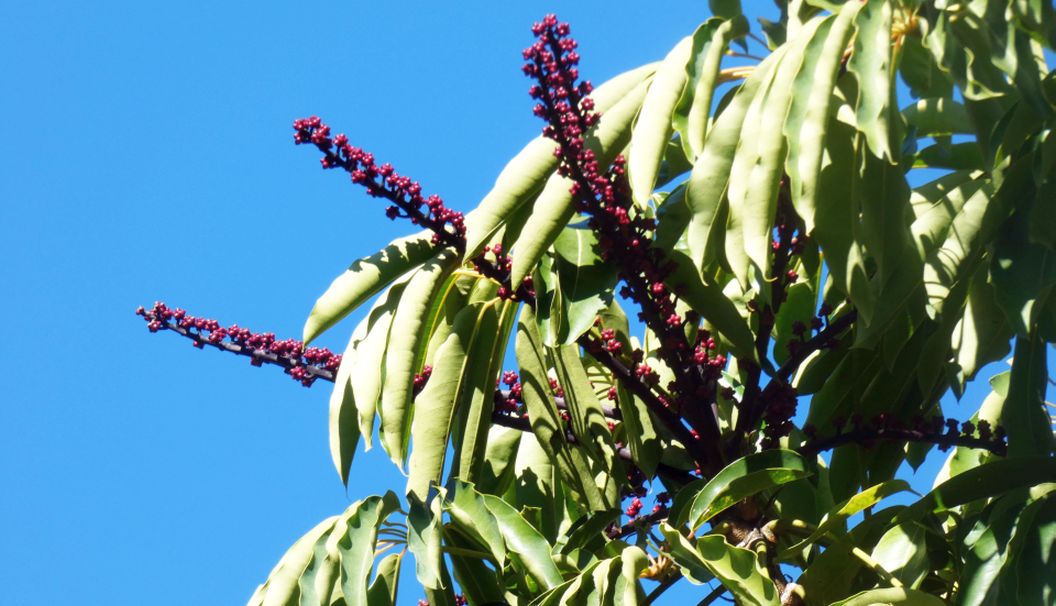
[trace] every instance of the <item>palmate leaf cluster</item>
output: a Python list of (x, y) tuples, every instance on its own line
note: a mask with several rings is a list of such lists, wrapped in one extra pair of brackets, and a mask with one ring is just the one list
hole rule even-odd
[[(472, 604), (644, 604), (674, 582), (703, 584), (699, 597), (726, 591), (740, 604), (1051, 604), (1056, 598), (1056, 464), (1047, 405), (1047, 348), (1056, 338), (1056, 80), (1045, 55), (1056, 46), (1056, 17), (1051, 3), (1036, 0), (779, 2), (780, 17), (754, 24), (729, 0), (710, 2), (714, 15), (677, 43), (662, 61), (629, 70), (598, 87), (591, 95), (602, 117), (587, 141), (604, 167), (622, 153), (635, 215), (655, 221), (651, 239), (674, 265), (664, 281), (697, 323), (685, 326), (687, 340), (708, 331), (727, 360), (716, 388), (700, 403), (720, 429), (704, 461), (631, 383), (581, 345), (607, 328), (658, 375), (651, 389), (661, 397), (675, 374), (652, 327), (638, 323), (636, 303), (620, 296), (620, 268), (607, 263), (558, 166), (554, 142), (540, 136), (509, 162), (489, 194), (467, 216), (465, 250), (435, 246), (428, 232), (411, 235), (353, 263), (319, 299), (305, 326), (306, 343), (373, 299), (372, 307), (351, 334), (330, 402), (330, 446), (341, 480), (348, 482), (357, 448), (377, 442), (408, 477), (405, 493), (366, 497), (300, 538), (250, 600), (251, 604), (394, 604), (397, 596), (423, 592), (433, 606), (454, 604), (459, 593)], [(958, 397), (983, 366), (1012, 355), (1011, 371), (989, 379), (994, 389), (970, 422), (1007, 431), (1007, 454), (955, 445), (933, 491), (908, 506), (887, 506), (884, 500), (909, 488), (894, 475), (904, 460), (917, 467), (937, 442), (894, 431), (940, 414), (939, 399), (951, 389)], [(472, 261), (496, 243), (513, 256), (508, 285), (532, 278), (533, 302), (498, 295), (502, 284), (475, 271)], [(805, 425), (768, 437), (767, 396), (787, 387), (807, 410)], [(522, 408), (511, 416), (496, 410), (496, 385), (505, 367), (519, 371)], [(674, 500), (628, 519), (622, 510), (642, 480), (652, 495), (666, 490)], [(415, 561), (416, 580), (398, 578), (408, 552)], [(795, 253), (782, 252), (782, 234), (797, 233)], [(413, 384), (427, 366), (432, 372), (420, 392)]]

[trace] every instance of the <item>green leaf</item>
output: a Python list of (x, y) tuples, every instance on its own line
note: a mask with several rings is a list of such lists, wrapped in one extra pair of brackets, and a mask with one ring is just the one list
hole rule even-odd
[(677, 564), (685, 577), (695, 584), (703, 584), (717, 577), (740, 603), (764, 606), (778, 606), (780, 602), (776, 588), (757, 558), (755, 552), (728, 544), (722, 535), (707, 535), (697, 539), (695, 544), (665, 522), (659, 526), (670, 547), (670, 557)]
[(331, 394), (328, 419), (330, 453), (343, 484), (347, 487), (349, 472), (361, 434), (361, 428), (351, 380), (352, 369), (356, 365), (357, 353), (356, 346), (365, 339), (368, 332), (369, 317), (357, 326), (342, 357), (342, 361), (334, 380), (334, 388)]
[[(533, 200), (556, 169), (559, 162), (553, 153), (557, 144), (548, 139), (540, 137), (532, 141), (508, 163), (499, 175), (493, 188), (465, 219), (467, 244), (463, 259), (469, 260), (477, 256), (491, 240), (499, 229), (519, 208)], [(655, 72), (657, 64), (649, 64), (621, 74), (598, 86), (591, 96), (599, 113), (608, 113), (615, 104)]]
[(536, 327), (535, 315), (531, 308), (526, 306), (520, 315), (516, 344), (516, 355), (521, 374), (524, 401), (528, 410), (532, 431), (541, 446), (558, 466), (564, 480), (591, 510), (600, 511), (610, 509), (603, 493), (598, 489), (581, 450), (569, 444), (565, 437), (564, 423), (554, 401), (549, 382), (542, 343)]
[(507, 342), (516, 311), (517, 305), (509, 301), (501, 302), (497, 299), (482, 309), (475, 328), (458, 397), (458, 407), (465, 412), (464, 421), (456, 448), (457, 470), (451, 472), (463, 480), (475, 482), (481, 476), (487, 445), (487, 438), (494, 406), (494, 395), (497, 377), (503, 360)]
[(304, 327), (303, 340), (306, 345), (346, 316), (394, 280), (427, 260), (435, 254), (436, 247), (431, 243), (431, 233), (420, 233), (395, 240), (380, 251), (356, 261), (341, 275), (336, 278), (327, 290), (316, 302)]
[(355, 503), (347, 509), (337, 521), (327, 543), (328, 552), (340, 554), (341, 573), (340, 578), (341, 590), (347, 604), (367, 604), (367, 583), (374, 565), (374, 552), (376, 548), (378, 525), (400, 506), (395, 494), (390, 491), (384, 497), (371, 496)]
[(550, 588), (561, 583), (562, 578), (551, 557), (551, 547), (540, 533), (534, 528), (511, 506), (501, 499), (492, 495), (481, 495), (484, 505), (495, 521), (511, 558), (520, 562), (526, 571), (543, 587)]
[(391, 460), (402, 469), (410, 437), (412, 385), (414, 375), (420, 371), (425, 348), (432, 330), (433, 320), (443, 298), (440, 293), (457, 261), (457, 255), (451, 250), (443, 250), (433, 259), (422, 266), (410, 279), (394, 315), (388, 345), (385, 352), (384, 387), (381, 396), (381, 436), (382, 444)]
[(414, 555), (416, 568), (416, 578), (423, 586), (433, 589), (442, 589), (441, 570), (442, 564), (442, 499), (436, 498), (428, 505), (412, 496), (409, 500), (409, 513), (407, 517), (407, 546)]
[(895, 518), (895, 523), (918, 519), (926, 514), (947, 511), (970, 502), (1002, 494), (1017, 488), (1032, 486), (1046, 482), (1056, 482), (1056, 459), (1046, 456), (1025, 456), (1014, 458), (994, 460), (976, 468), (968, 470), (947, 480), (909, 507), (901, 511)]
[(889, 496), (911, 490), (909, 484), (903, 480), (891, 480), (870, 487), (842, 502), (826, 515), (823, 522), (805, 538), (784, 550), (782, 558), (787, 557), (811, 545), (830, 533), (844, 530), (846, 522), (849, 518), (874, 505)]
[(551, 345), (572, 343), (592, 326), (599, 312), (607, 307), (612, 299), (612, 290), (617, 280), (616, 266), (601, 259), (597, 249), (597, 237), (593, 230), (565, 228), (554, 243), (556, 255), (554, 266), (560, 287), (560, 303), (562, 307), (562, 321), (554, 343), (546, 343)]
[[(856, 2), (847, 2), (837, 15), (823, 21), (805, 50), (802, 66), (786, 67), (782, 65), (778, 70), (799, 69), (791, 82), (792, 92), (787, 118), (784, 122), (784, 131), (789, 146), (785, 170), (788, 175), (793, 206), (804, 222), (807, 234), (814, 230), (819, 183), (826, 138), (830, 135), (829, 127), (834, 118), (832, 109), (835, 98), (833, 93), (842, 58), (853, 31), (854, 18), (863, 5)], [(842, 136), (842, 132), (837, 130), (834, 136)]]
[(1002, 229), (994, 244), (990, 271), (997, 303), (1019, 336), (1028, 335), (1040, 308), (1056, 283), (1056, 253), (1044, 246), (1029, 241), (1029, 217), (1027, 212), (1016, 212)]
[(396, 606), (400, 568), (403, 552), (390, 554), (382, 559), (378, 565), (375, 577), (369, 588), (367, 598), (367, 606)]
[(685, 37), (668, 54), (658, 68), (645, 96), (632, 132), (628, 161), (628, 177), (634, 202), (641, 208), (646, 208), (651, 197), (662, 155), (672, 133), (672, 116), (687, 82), (686, 66), (693, 49), (693, 37)]
[(1037, 455), (1049, 455), (1053, 452), (1054, 437), (1045, 407), (1045, 397), (1048, 380), (1046, 357), (1048, 346), (1036, 333), (1027, 337), (1017, 337), (1008, 394), (1001, 412), (1001, 424), (1008, 432), (1008, 453), (1010, 458)]
[(413, 442), (409, 462), (409, 471), (406, 493), (423, 502), (429, 500), (429, 487), (441, 477), (458, 390), (465, 376), (468, 362), (467, 355), (471, 338), (480, 320), (484, 304), (477, 303), (463, 309), (455, 319), (454, 328), (438, 350), (430, 378), (421, 392), (415, 399), (415, 411), (411, 426), (411, 434)]
[(873, 560), (907, 587), (916, 587), (928, 572), (928, 557), (926, 539), (927, 529), (918, 522), (907, 522), (892, 527), (881, 537), (871, 554)]
[(941, 606), (945, 604), (943, 600), (924, 592), (903, 587), (899, 588), (887, 588), (873, 589), (861, 592), (847, 599), (835, 602), (830, 606), (871, 606), (880, 604), (889, 605), (920, 606)]
[(760, 276), (766, 276), (769, 267), (770, 241), (776, 213), (779, 184), (784, 171), (787, 146), (783, 131), (792, 98), (792, 84), (802, 65), (809, 42), (816, 39), (815, 34), (823, 23), (828, 24), (831, 20), (818, 18), (805, 22), (801, 34), (789, 41), (788, 49), (775, 67), (764, 93), (755, 96), (746, 114), (738, 148), (730, 171), (728, 194), (730, 213), (727, 226), (726, 255), (731, 268), (744, 288), (752, 287), (748, 279), (750, 261)]
[(355, 346), (356, 355), (350, 360), (349, 381), (351, 385), (365, 450), (371, 448), (377, 407), (380, 401), (384, 380), (385, 366), (384, 362), (392, 326), (392, 321), (410, 276), (405, 276), (391, 286), (386, 293), (377, 300), (369, 315), (364, 321), (367, 326), (367, 336)]
[(804, 460), (797, 453), (787, 450), (768, 450), (743, 457), (731, 463), (713, 477), (696, 492), (687, 510), (672, 518), (678, 524), (688, 522), (693, 530), (699, 529), (705, 522), (734, 504), (758, 493), (811, 475)]
[(693, 36), (692, 49), (686, 68), (686, 84), (673, 117), (674, 128), (679, 134), (686, 157), (691, 161), (695, 160), (701, 152), (705, 141), (714, 92), (718, 82), (722, 58), (731, 40), (745, 35), (748, 30), (748, 24), (738, 6), (721, 14), (715, 13), (718, 18), (710, 19), (697, 28)]
[(590, 384), (581, 359), (578, 345), (566, 345), (550, 350), (559, 382), (564, 390), (572, 431), (578, 440), (592, 455), (595, 461), (603, 462), (612, 459), (611, 437), (604, 414), (599, 401)]
[(950, 98), (926, 98), (919, 100), (901, 111), (902, 116), (909, 126), (916, 137), (926, 137), (945, 136), (957, 134), (974, 134), (971, 120), (963, 104), (957, 102)]
[(975, 142), (951, 143), (945, 141), (923, 148), (913, 156), (913, 168), (940, 168), (954, 170), (980, 170), (984, 168), (984, 159), (979, 145)]
[(490, 494), (503, 494), (513, 483), (515, 470), (514, 461), (520, 450), (520, 444), (525, 433), (520, 430), (496, 425), (492, 425), (488, 431), (487, 443), (483, 459), (484, 463), (477, 486), (479, 491)]
[(730, 172), (741, 137), (746, 115), (755, 97), (765, 91), (770, 81), (773, 69), (785, 52), (783, 48), (774, 52), (756, 67), (740, 87), (730, 103), (717, 117), (713, 127), (709, 130), (702, 150), (694, 165), (687, 187), (686, 199), (687, 205), (692, 214), (688, 235), (691, 257), (699, 272), (711, 261), (709, 251), (721, 250), (721, 242), (716, 245), (713, 238), (724, 233), (725, 220), (719, 221), (730, 178)]
[(986, 267), (981, 267), (972, 281), (963, 315), (953, 333), (952, 346), (956, 362), (960, 370), (959, 376), (962, 384), (974, 378), (979, 369), (988, 363), (1005, 357), (1010, 351), (1009, 343), (1012, 336), (1012, 330), (997, 304), (994, 286), (987, 279)]
[(856, 25), (858, 30), (854, 44), (854, 49), (846, 68), (857, 77), (859, 92), (856, 119), (858, 127), (866, 137), (870, 150), (877, 156), (891, 163), (896, 157), (892, 146), (890, 117), (894, 90), (893, 82), (894, 70), (892, 63), (892, 5), (886, 0), (869, 0), (858, 15)]
[(1056, 491), (1056, 487), (1050, 485), (1036, 489), (1045, 490), (1046, 494), (1032, 501), (1023, 509), (1008, 547), (1009, 557), (1006, 561), (1001, 585), (1002, 593), (1014, 603), (1023, 604), (1051, 604), (1056, 596), (1056, 587), (1053, 580), (1056, 576), (1056, 558), (1052, 548), (1056, 543)]
[(249, 604), (276, 605), (298, 604), (301, 592), (299, 582), (302, 576), (316, 561), (316, 547), (319, 542), (325, 543), (339, 516), (333, 516), (321, 522), (292, 545), (269, 574), (267, 579), (255, 592)]
[[(470, 604), (502, 604), (506, 602), (499, 575), (479, 558), (471, 556), (464, 556), (451, 552), (448, 556), (451, 561), (455, 580)], [(472, 549), (476, 546), (454, 533), (450, 533), (446, 540), (447, 544), (457, 549)]]
[[(530, 273), (575, 213), (570, 190), (572, 183), (569, 179), (554, 175), (548, 181), (534, 203), (533, 210), (514, 246), (515, 254), (511, 269), (511, 284), (520, 284)], [(587, 136), (587, 148), (594, 151), (600, 166), (607, 166), (626, 145), (630, 137), (631, 123), (640, 108), (647, 89), (647, 82), (642, 82), (626, 93), (620, 101), (604, 112), (598, 124)], [(643, 80), (652, 74), (643, 72)]]
[(714, 16), (729, 19), (742, 14), (741, 4), (740, 0), (708, 0), (709, 9)]

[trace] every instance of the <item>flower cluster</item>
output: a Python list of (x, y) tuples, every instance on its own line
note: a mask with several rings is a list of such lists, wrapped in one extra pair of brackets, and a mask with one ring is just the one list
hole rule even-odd
[(425, 387), (432, 373), (433, 368), (429, 365), (425, 365), (420, 373), (416, 373), (413, 379), (412, 392), (415, 395), (419, 394)]
[(331, 137), (331, 129), (316, 116), (296, 120), (293, 124), (295, 144), (312, 144), (325, 154), (320, 161), (324, 169), (340, 168), (349, 173), (353, 182), (363, 186), (371, 196), (382, 198), (392, 203), (385, 213), (391, 219), (404, 217), (434, 232), (433, 243), (454, 247), (460, 250), (464, 248), (466, 231), (463, 214), (447, 208), (439, 196), (423, 196), (421, 185), (407, 177), (398, 174), (389, 163), (377, 165), (373, 155), (349, 144), (347, 136), (341, 134)]
[[(579, 82), (577, 44), (569, 36), (569, 26), (548, 14), (542, 21), (533, 25), (536, 42), (523, 52), (525, 73), (535, 81), (529, 92), (537, 102), (533, 112), (548, 123), (542, 134), (559, 144), (555, 153), (560, 159), (558, 172), (572, 181), (571, 191), (577, 210), (588, 216), (588, 224), (598, 236), (598, 244), (602, 258), (618, 267), (623, 286), (619, 293), (638, 304), (641, 310), (639, 316), (659, 338), (662, 357), (676, 373), (677, 387), (673, 392), (683, 400), (697, 395), (697, 388), (705, 381), (683, 332), (683, 326), (690, 320), (676, 312), (676, 298), (665, 283), (675, 266), (660, 249), (651, 245), (651, 234), (657, 227), (654, 220), (635, 211), (626, 179), (624, 158), (618, 156), (610, 166), (604, 166), (595, 151), (586, 146), (586, 134), (601, 119), (588, 95), (592, 89), (588, 81)], [(600, 346), (613, 355), (619, 354), (622, 346), (611, 334), (603, 333)], [(653, 369), (636, 359), (635, 374), (645, 382), (655, 384)]]
[(156, 302), (151, 309), (138, 308), (135, 313), (144, 318), (150, 331), (172, 330), (190, 339), (195, 347), (203, 348), (207, 345), (250, 357), (251, 365), (260, 366), (266, 363), (283, 366), (289, 375), (306, 387), (311, 386), (320, 377), (331, 381), (340, 364), (342, 356), (325, 348), (311, 347), (305, 348), (303, 342), (295, 339), (277, 339), (274, 333), (255, 333), (236, 324), (225, 328), (216, 320), (194, 316), (179, 308), (173, 309), (161, 302)]

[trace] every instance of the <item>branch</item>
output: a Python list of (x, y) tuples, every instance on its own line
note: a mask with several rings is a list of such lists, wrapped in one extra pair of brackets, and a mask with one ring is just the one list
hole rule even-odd
[[(999, 430), (991, 436), (988, 431), (978, 437), (969, 432), (952, 430), (942, 433), (919, 429), (909, 429), (885, 427), (859, 427), (850, 431), (839, 433), (829, 437), (811, 440), (796, 450), (803, 454), (815, 454), (847, 444), (869, 445), (876, 441), (902, 441), (934, 444), (944, 451), (954, 446), (982, 449), (1000, 456), (1007, 455), (1007, 445), (1003, 438), (1004, 432)], [(958, 423), (951, 419), (954, 426)]]
[(820, 350), (851, 325), (857, 318), (857, 310), (851, 309), (837, 319), (829, 323), (826, 328), (791, 352), (787, 360), (775, 373), (775, 377), (787, 381), (803, 361), (814, 352)]

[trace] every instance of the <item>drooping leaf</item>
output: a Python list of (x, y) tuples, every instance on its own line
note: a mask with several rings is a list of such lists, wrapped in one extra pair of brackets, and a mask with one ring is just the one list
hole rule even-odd
[[(813, 231), (818, 200), (818, 189), (826, 137), (830, 136), (829, 126), (833, 118), (831, 109), (836, 99), (834, 88), (843, 55), (852, 34), (855, 17), (862, 8), (862, 3), (850, 2), (845, 4), (836, 16), (826, 19), (817, 29), (812, 39), (805, 49), (802, 64), (791, 82), (792, 92), (788, 114), (783, 126), (788, 143), (788, 152), (784, 170), (788, 173), (792, 203), (797, 213), (804, 221), (807, 233)], [(831, 136), (842, 136), (842, 131), (835, 131)]]
[(692, 162), (698, 157), (703, 147), (707, 131), (709, 115), (711, 111), (714, 91), (718, 84), (722, 57), (732, 39), (743, 36), (748, 30), (747, 20), (741, 15), (739, 6), (721, 13), (715, 12), (716, 17), (699, 26), (693, 36), (691, 53), (686, 66), (687, 78), (683, 93), (673, 117), (674, 126), (678, 134), (686, 157)]
[(430, 484), (439, 480), (448, 446), (448, 439), (459, 388), (466, 374), (467, 354), (473, 333), (479, 321), (484, 304), (478, 303), (463, 309), (455, 319), (453, 329), (438, 351), (431, 375), (422, 391), (415, 398), (415, 411), (411, 425), (411, 434), (413, 445), (410, 455), (406, 493), (421, 502), (428, 501)]
[(381, 415), (381, 441), (391, 460), (402, 468), (410, 437), (412, 384), (414, 375), (419, 371), (434, 319), (442, 298), (439, 294), (454, 267), (458, 255), (451, 250), (444, 250), (420, 268), (409, 280), (393, 317), (388, 344), (385, 350), (384, 384), (379, 411)]
[(494, 520), (511, 558), (521, 563), (527, 573), (531, 575), (541, 586), (549, 588), (562, 583), (562, 578), (550, 555), (551, 548), (542, 535), (534, 528), (511, 506), (501, 499), (492, 495), (480, 495), (484, 506)]
[(688, 234), (690, 253), (696, 268), (700, 271), (714, 258), (708, 256), (722, 250), (722, 242), (714, 243), (713, 234), (722, 235), (726, 220), (719, 221), (730, 178), (730, 172), (748, 110), (756, 96), (764, 93), (771, 78), (772, 71), (785, 52), (783, 48), (774, 52), (753, 69), (729, 104), (718, 116), (713, 126), (708, 132), (703, 148), (696, 161), (687, 186), (686, 203), (692, 214)]
[(672, 49), (661, 63), (649, 86), (633, 129), (628, 157), (628, 177), (634, 202), (641, 208), (646, 208), (652, 194), (662, 155), (672, 132), (672, 116), (686, 85), (687, 79), (686, 67), (693, 49), (693, 37), (685, 37)]
[(831, 532), (839, 532), (843, 530), (848, 519), (866, 509), (875, 505), (883, 499), (892, 495), (910, 490), (909, 484), (903, 480), (891, 480), (873, 486), (862, 491), (837, 505), (832, 511), (827, 513), (823, 522), (805, 538), (789, 547), (784, 552), (785, 556), (795, 553), (812, 544)]
[(894, 143), (891, 139), (891, 111), (894, 93), (891, 37), (892, 33), (893, 6), (885, 0), (868, 0), (857, 17), (856, 25), (858, 31), (854, 44), (854, 49), (846, 68), (857, 77), (859, 91), (856, 121), (859, 129), (865, 134), (870, 151), (889, 162), (895, 160)]
[(368, 590), (367, 601), (367, 606), (396, 606), (397, 602), (400, 567), (403, 555), (401, 552), (387, 555), (378, 563), (377, 572)]
[(520, 369), (524, 401), (528, 411), (532, 429), (541, 446), (558, 466), (564, 480), (583, 500), (587, 508), (598, 511), (610, 509), (605, 497), (593, 480), (593, 476), (581, 450), (569, 444), (565, 436), (564, 423), (553, 399), (554, 395), (550, 387), (544, 350), (536, 326), (534, 314), (530, 307), (525, 307), (519, 320), (516, 344), (516, 355)]

